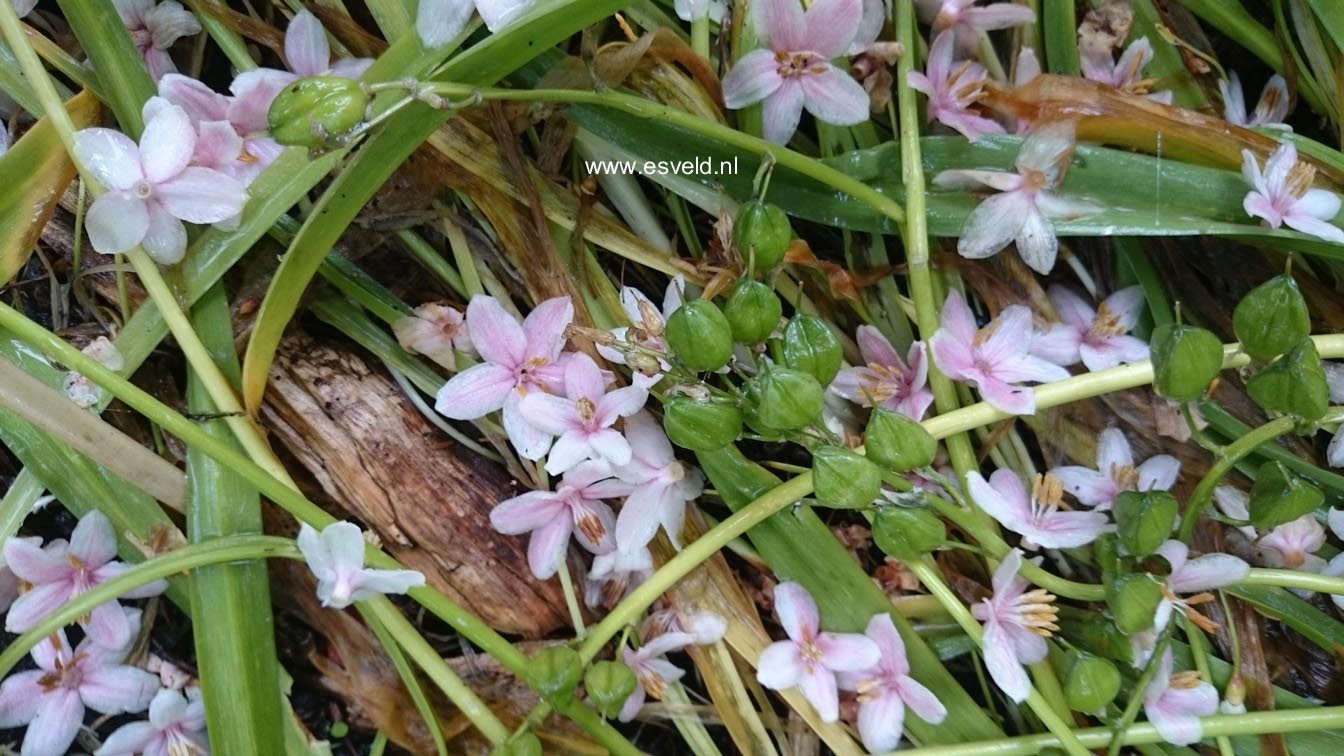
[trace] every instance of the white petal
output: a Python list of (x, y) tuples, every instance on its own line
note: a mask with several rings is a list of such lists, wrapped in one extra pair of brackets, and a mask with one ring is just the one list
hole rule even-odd
[(172, 215), (184, 221), (200, 224), (211, 224), (239, 215), (247, 201), (247, 190), (240, 181), (217, 171), (198, 167), (188, 167), (175, 177), (155, 186), (155, 199)]
[(420, 0), (416, 18), (416, 29), (423, 45), (427, 48), (435, 48), (443, 46), (461, 34), (475, 9), (474, 0)]
[(148, 207), (145, 202), (123, 192), (108, 192), (95, 200), (88, 210), (85, 226), (92, 244), (97, 251), (103, 254), (116, 254), (123, 253), (138, 245), (145, 236), (150, 224)]
[(187, 242), (187, 233), (183, 223), (165, 210), (157, 203), (146, 203), (149, 215), (149, 226), (141, 243), (145, 251), (157, 262), (163, 265), (174, 265), (184, 258)]
[(189, 117), (183, 109), (173, 105), (160, 109), (146, 125), (141, 140), (141, 159), (146, 180), (154, 184), (159, 184), (175, 177), (186, 168), (196, 148), (197, 133)]

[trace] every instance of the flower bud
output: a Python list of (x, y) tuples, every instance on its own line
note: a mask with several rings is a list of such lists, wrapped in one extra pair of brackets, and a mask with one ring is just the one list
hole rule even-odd
[(876, 511), (873, 527), (874, 542), (885, 554), (903, 561), (912, 561), (942, 546), (946, 539), (946, 529), (941, 519), (925, 508), (891, 505), (881, 507)]
[(564, 645), (556, 645), (541, 649), (531, 659), (528, 672), (533, 688), (541, 697), (554, 705), (562, 705), (569, 700), (583, 675), (584, 667), (582, 659), (576, 650)]
[(817, 420), (821, 412), (824, 400), (822, 387), (812, 375), (789, 368), (770, 366), (748, 382), (746, 394), (754, 425), (759, 425), (762, 430), (778, 432), (797, 430), (807, 426)]
[(836, 508), (861, 508), (871, 505), (880, 495), (882, 481), (881, 472), (877, 465), (862, 456), (847, 449), (834, 446), (823, 446), (814, 450), (812, 464), (814, 492), (818, 501), (825, 506)]
[(1164, 596), (1164, 584), (1146, 573), (1131, 573), (1118, 576), (1107, 588), (1106, 603), (1118, 629), (1127, 635), (1146, 630), (1153, 626), (1155, 613)]
[(1113, 510), (1117, 523), (1117, 533), (1119, 541), (1130, 555), (1145, 556), (1154, 552), (1168, 538), (1177, 517), (1179, 506), (1175, 498), (1167, 491), (1123, 491), (1114, 499)]
[(937, 449), (937, 442), (921, 424), (898, 412), (877, 406), (872, 412), (866, 427), (864, 443), (868, 458), (892, 471), (903, 472), (932, 465)]
[(1268, 361), (1292, 348), (1310, 334), (1310, 318), (1306, 301), (1294, 279), (1287, 275), (1279, 275), (1249, 291), (1236, 306), (1233, 318), (1234, 330), (1243, 350), (1255, 360)]
[(1113, 663), (1101, 657), (1086, 653), (1079, 653), (1068, 671), (1064, 687), (1065, 699), (1073, 710), (1088, 714), (1095, 714), (1103, 710), (1117, 696), (1121, 682), (1121, 674)]
[(529, 730), (510, 736), (508, 740), (496, 746), (491, 752), (491, 756), (542, 756), (543, 750), (539, 738)]
[(779, 206), (765, 203), (759, 200), (751, 200), (742, 205), (734, 221), (734, 238), (740, 254), (744, 260), (751, 260), (754, 270), (768, 270), (781, 262), (793, 238), (793, 232), (787, 215)]
[(318, 76), (300, 79), (287, 86), (273, 100), (268, 113), (268, 122), (272, 138), (281, 145), (312, 147), (320, 146), (331, 137), (347, 133), (364, 121), (369, 100), (369, 96), (360, 83), (348, 78), (332, 76)]
[(703, 299), (693, 299), (685, 303), (668, 317), (665, 329), (665, 340), (672, 353), (688, 368), (695, 371), (711, 371), (722, 367), (732, 355), (733, 343), (731, 327), (724, 315), (713, 302)]
[(823, 386), (829, 385), (839, 371), (842, 361), (842, 349), (837, 337), (823, 321), (816, 317), (804, 314), (797, 314), (791, 319), (784, 332), (783, 343), (783, 355), (785, 366), (811, 374)]
[(734, 341), (746, 344), (756, 344), (768, 338), (774, 330), (782, 315), (782, 304), (773, 289), (763, 283), (744, 278), (732, 289), (724, 308), (724, 313), (730, 325)]
[(1245, 381), (1247, 393), (1263, 410), (1294, 416), (1309, 422), (1318, 420), (1325, 414), (1329, 404), (1329, 389), (1322, 364), (1314, 342), (1305, 337), (1297, 345)]
[(715, 451), (737, 440), (742, 430), (742, 415), (735, 403), (725, 398), (715, 397), (701, 400), (679, 396), (668, 399), (664, 406), (664, 429), (671, 441), (677, 445), (695, 451)]
[(1199, 398), (1222, 369), (1223, 357), (1222, 344), (1214, 334), (1204, 329), (1186, 325), (1167, 324), (1154, 329), (1151, 340), (1151, 355), (1155, 376), (1154, 385), (1158, 393), (1165, 398), (1183, 402)]
[(584, 684), (588, 697), (603, 716), (610, 718), (616, 716), (638, 683), (636, 676), (629, 666), (617, 661), (597, 661), (589, 668), (584, 677)]
[(1268, 529), (1289, 522), (1314, 511), (1324, 502), (1324, 495), (1316, 486), (1296, 475), (1279, 462), (1265, 462), (1257, 472), (1255, 482), (1251, 490), (1248, 505), (1250, 524), (1257, 528)]

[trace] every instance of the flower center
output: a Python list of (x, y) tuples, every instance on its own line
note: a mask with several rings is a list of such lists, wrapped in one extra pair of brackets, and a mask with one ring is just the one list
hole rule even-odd
[(1202, 683), (1199, 673), (1194, 670), (1188, 670), (1173, 674), (1169, 680), (1169, 688), (1186, 690), (1198, 687)]
[(659, 674), (652, 672), (643, 672), (638, 676), (641, 685), (649, 696), (660, 701), (665, 694), (667, 687), (667, 681)]
[(811, 640), (804, 640), (798, 644), (801, 657), (809, 672), (821, 663), (824, 655), (821, 649)]
[(1047, 638), (1060, 629), (1057, 623), (1058, 609), (1054, 602), (1056, 597), (1043, 589), (1037, 588), (1018, 597), (1013, 604), (1018, 623), (1030, 632), (1039, 636)]
[(1136, 468), (1132, 465), (1112, 464), (1109, 471), (1109, 474), (1117, 488), (1123, 491), (1132, 491), (1138, 489), (1139, 479), (1139, 474)]
[(1062, 483), (1055, 477), (1049, 474), (1037, 474), (1033, 480), (1031, 495), (1031, 505), (1033, 521), (1039, 522), (1055, 512), (1059, 508), (1062, 501), (1063, 491)]
[(576, 409), (581, 419), (586, 423), (592, 421), (595, 415), (596, 409), (595, 403), (590, 399), (586, 397), (581, 397), (576, 402)]
[(53, 691), (59, 688), (70, 690), (78, 689), (82, 681), (82, 673), (80, 669), (80, 663), (85, 655), (81, 653), (71, 658), (67, 663), (58, 658), (54, 662), (55, 670), (45, 674), (38, 679), (38, 684), (46, 691)]
[(153, 194), (153, 187), (146, 179), (140, 179), (135, 182), (131, 188), (131, 193), (137, 198), (143, 200), (150, 198)]
[(863, 680), (856, 688), (857, 698), (858, 702), (862, 703), (874, 700), (880, 697), (880, 689), (882, 686), (882, 681), (877, 678)]
[(869, 363), (867, 367), (874, 374), (875, 380), (868, 381), (864, 388), (864, 392), (869, 403), (875, 405), (897, 396), (902, 393), (904, 375), (898, 367), (894, 366), (875, 363)]
[(665, 325), (662, 315), (650, 302), (641, 299), (638, 304), (638, 308), (641, 318), (639, 326), (646, 338), (656, 338), (662, 336)]
[(1104, 338), (1124, 334), (1126, 330), (1121, 321), (1120, 315), (1110, 309), (1104, 302), (1099, 308), (1093, 319), (1089, 332), (1089, 336), (1097, 338)]
[(168, 756), (197, 756), (203, 753), (197, 745), (178, 731), (174, 730), (169, 736), (169, 740), (167, 750)]
[(809, 75), (817, 75), (825, 72), (829, 64), (826, 59), (810, 51), (796, 52), (777, 51), (775, 55), (778, 76), (785, 79), (796, 78)]
[(1299, 199), (1303, 197), (1313, 184), (1316, 170), (1314, 166), (1302, 161), (1296, 161), (1288, 173), (1285, 186), (1292, 197)]
[(603, 540), (607, 532), (604, 523), (592, 510), (585, 508), (575, 510), (575, 526), (591, 543), (598, 544)]
[(945, 87), (949, 91), (960, 107), (964, 108), (979, 100), (983, 94), (984, 81), (983, 77), (971, 78), (962, 84), (961, 79), (973, 64), (972, 60), (965, 61), (948, 76)]

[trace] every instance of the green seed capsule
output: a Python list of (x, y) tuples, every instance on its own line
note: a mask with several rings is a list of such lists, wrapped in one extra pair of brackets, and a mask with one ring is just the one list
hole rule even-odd
[(733, 341), (731, 326), (725, 316), (713, 302), (703, 299), (694, 299), (685, 303), (670, 315), (666, 323), (664, 334), (667, 345), (678, 359), (691, 370), (700, 372), (716, 370), (726, 364), (732, 355)]
[(868, 458), (892, 471), (903, 472), (928, 466), (934, 461), (938, 443), (921, 424), (898, 412), (879, 407), (872, 411), (866, 428), (864, 443)]
[(1132, 556), (1145, 556), (1154, 552), (1169, 536), (1178, 514), (1179, 506), (1175, 498), (1166, 491), (1126, 491), (1119, 494), (1114, 501), (1113, 509), (1117, 522), (1117, 534), (1120, 542)]
[(1106, 601), (1108, 608), (1115, 620), (1116, 627), (1127, 635), (1146, 630), (1153, 626), (1155, 613), (1164, 596), (1164, 584), (1146, 573), (1131, 573), (1119, 576), (1108, 587)]
[(716, 397), (704, 400), (697, 400), (681, 396), (668, 399), (664, 406), (664, 428), (670, 440), (677, 445), (695, 451), (715, 451), (737, 440), (742, 430), (742, 413), (731, 400)]
[(543, 648), (532, 657), (528, 672), (533, 688), (546, 700), (554, 705), (562, 705), (569, 700), (583, 675), (584, 667), (582, 659), (577, 651), (567, 646), (558, 645)]
[(747, 388), (747, 399), (754, 422), (764, 430), (778, 432), (797, 430), (807, 426), (818, 420), (824, 400), (822, 387), (813, 376), (800, 371), (778, 366), (769, 366), (749, 382)]
[(1251, 290), (1236, 306), (1233, 320), (1235, 333), (1244, 351), (1256, 360), (1267, 361), (1290, 350), (1310, 334), (1310, 318), (1306, 301), (1294, 279), (1286, 275), (1279, 275)]
[(1279, 462), (1265, 462), (1257, 472), (1256, 479), (1251, 491), (1248, 504), (1250, 522), (1257, 528), (1268, 529), (1294, 520), (1304, 515), (1314, 512), (1324, 501), (1323, 493), (1314, 485), (1293, 473)]
[(1155, 376), (1154, 384), (1158, 393), (1165, 398), (1177, 401), (1191, 401), (1200, 397), (1221, 370), (1223, 359), (1222, 344), (1212, 332), (1191, 326), (1167, 324), (1154, 329), (1151, 341), (1151, 353)]
[(285, 87), (273, 100), (268, 113), (268, 121), (272, 138), (282, 145), (316, 147), (325, 143), (329, 138), (345, 134), (364, 122), (369, 99), (367, 93), (358, 82), (344, 77), (320, 76), (300, 79)]
[(842, 366), (842, 348), (837, 337), (823, 321), (816, 317), (800, 313), (791, 319), (785, 330), (783, 338), (783, 353), (785, 366), (811, 374), (824, 386), (829, 385)]
[(751, 200), (742, 205), (734, 221), (734, 236), (739, 252), (743, 259), (752, 261), (754, 270), (767, 270), (779, 264), (783, 259), (793, 238), (793, 232), (787, 215), (780, 207), (757, 200)]
[(753, 280), (743, 279), (732, 289), (724, 308), (724, 314), (729, 322), (734, 340), (744, 344), (756, 344), (768, 338), (776, 327), (782, 315), (782, 305), (778, 296), (769, 286)]
[(880, 469), (872, 462), (848, 449), (832, 446), (822, 446), (813, 451), (812, 467), (815, 496), (822, 505), (835, 508), (861, 508), (871, 505), (880, 495), (882, 481)]
[(899, 560), (910, 561), (929, 553), (943, 545), (946, 540), (946, 529), (943, 521), (927, 509), (891, 505), (879, 508), (875, 515), (873, 529), (874, 543), (886, 554)]
[(1309, 422), (1318, 420), (1325, 414), (1329, 404), (1329, 389), (1320, 357), (1313, 341), (1307, 338), (1246, 380), (1247, 393), (1255, 403), (1267, 411), (1295, 416)]
[(609, 718), (617, 715), (628, 697), (634, 690), (638, 682), (635, 673), (625, 664), (615, 661), (597, 661), (590, 667), (584, 677), (584, 684), (588, 696), (602, 715)]
[(1101, 657), (1081, 652), (1071, 666), (1067, 675), (1064, 688), (1065, 697), (1071, 709), (1087, 714), (1094, 714), (1103, 710), (1118, 694), (1121, 683), (1121, 674), (1113, 663)]

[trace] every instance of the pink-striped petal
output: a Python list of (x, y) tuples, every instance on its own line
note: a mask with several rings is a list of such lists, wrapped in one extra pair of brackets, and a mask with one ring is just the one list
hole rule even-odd
[(141, 159), (145, 179), (154, 184), (160, 184), (179, 175), (188, 165), (195, 151), (197, 134), (191, 120), (182, 108), (171, 105), (161, 109), (147, 123), (141, 139)]
[(781, 625), (790, 638), (800, 642), (814, 638), (818, 634), (819, 620), (818, 609), (813, 599), (803, 586), (796, 582), (786, 581), (777, 585), (773, 592), (775, 611)]
[(64, 756), (73, 743), (83, 719), (85, 708), (77, 692), (66, 689), (59, 689), (48, 693), (40, 698), (33, 718), (25, 734), (21, 747), (21, 753), (25, 756)]
[(796, 49), (814, 52), (827, 59), (839, 56), (847, 49), (854, 38), (863, 15), (863, 0), (815, 0), (804, 14), (805, 36), (802, 47)]
[(791, 139), (797, 128), (800, 121), (805, 99), (803, 88), (796, 79), (782, 81), (780, 87), (764, 99), (762, 112), (763, 120), (763, 135), (768, 141), (778, 144), (785, 144)]
[(722, 84), (725, 105), (730, 109), (737, 110), (764, 100), (781, 87), (783, 81), (778, 72), (779, 64), (771, 50), (759, 49), (750, 52), (737, 61), (723, 79)]
[(549, 299), (540, 303), (523, 321), (522, 328), (525, 335), (525, 354), (528, 359), (539, 359), (554, 363), (559, 358), (566, 342), (565, 333), (573, 319), (574, 307), (568, 296)]
[(758, 0), (751, 4), (752, 18), (755, 30), (762, 44), (774, 50), (791, 51), (807, 51), (808, 31), (802, 6), (797, 0)]
[(284, 55), (291, 71), (303, 78), (320, 75), (329, 68), (331, 53), (325, 30), (319, 20), (309, 11), (305, 9), (296, 14), (290, 22), (284, 38)]

